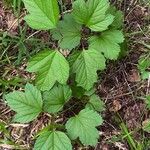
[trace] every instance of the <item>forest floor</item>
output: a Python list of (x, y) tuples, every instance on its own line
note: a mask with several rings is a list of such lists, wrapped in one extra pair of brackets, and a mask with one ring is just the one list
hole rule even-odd
[[(150, 94), (150, 78), (147, 80), (142, 80), (138, 68), (138, 64), (139, 58), (150, 50), (150, 4), (149, 0), (112, 0), (112, 2), (116, 7), (124, 12), (124, 31), (127, 44), (126, 47), (126, 55), (117, 61), (108, 63), (107, 70), (100, 74), (99, 79), (96, 85), (97, 89), (97, 93), (105, 103), (106, 108), (102, 115), (104, 119), (104, 123), (100, 128), (100, 137), (99, 142), (95, 148), (89, 147), (84, 147), (75, 144), (75, 149), (100, 150), (130, 150), (135, 149), (134, 145), (146, 145), (145, 149), (139, 148), (139, 150), (148, 150), (150, 146), (150, 133), (142, 131), (142, 127), (145, 122), (150, 119), (150, 112), (146, 108), (145, 97)], [(3, 96), (6, 93), (11, 90), (23, 88), (25, 83), (33, 77), (25, 71), (26, 63), (28, 57), (44, 47), (46, 42), (50, 44), (48, 33), (31, 30), (26, 30), (23, 19), (24, 13), (20, 12), (18, 14), (18, 9), (12, 8), (12, 4), (5, 4), (0, 0), (0, 79), (0, 124), (4, 123), (6, 127), (5, 133), (0, 131), (0, 150), (14, 149), (14, 145), (25, 149), (31, 149), (33, 146), (35, 133), (49, 122), (49, 116), (45, 115), (38, 118), (38, 120), (34, 121), (30, 124), (15, 124), (11, 123), (12, 117), (15, 113), (5, 104)], [(65, 4), (69, 9), (71, 1), (70, 0), (67, 0)], [(35, 50), (29, 54), (28, 48)]]

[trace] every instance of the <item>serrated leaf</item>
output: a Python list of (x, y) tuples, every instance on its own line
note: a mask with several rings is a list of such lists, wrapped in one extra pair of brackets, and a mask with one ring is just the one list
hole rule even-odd
[(114, 19), (114, 16), (110, 14), (106, 15), (105, 17), (101, 22), (97, 23), (96, 22), (92, 24), (88, 24), (87, 26), (92, 30), (98, 32), (99, 31), (103, 31), (107, 30), (109, 25), (111, 25)]
[(59, 19), (59, 10), (57, 0), (23, 0), (24, 3), (26, 8), (29, 12), (29, 13), (26, 17), (25, 15), (25, 19), (28, 25), (34, 29), (45, 30), (51, 29), (56, 27), (56, 25)]
[(54, 39), (59, 41), (59, 47), (63, 49), (68, 49), (70, 50), (74, 48), (80, 44), (81, 34), (81, 30), (82, 28), (80, 24), (76, 23), (71, 14), (67, 14), (63, 17), (65, 18), (61, 21), (59, 23), (57, 27), (58, 28), (52, 31), (52, 35)]
[(8, 106), (17, 113), (14, 120), (15, 122), (26, 123), (27, 123), (35, 119), (39, 114), (42, 110), (43, 100), (42, 102), (42, 97), (40, 92), (37, 88), (32, 85), (28, 83), (25, 87), (25, 92), (23, 92), (15, 91), (11, 93), (6, 95), (5, 97), (7, 101)]
[(80, 111), (80, 113), (74, 117), (71, 118), (67, 121), (66, 126), (67, 131), (71, 139), (74, 140), (78, 138), (79, 136), (80, 141), (85, 145), (89, 145), (93, 146), (96, 145), (97, 142), (99, 137), (99, 133), (95, 126), (97, 126), (101, 125), (103, 121), (100, 115), (92, 110), (87, 109), (83, 109), (85, 110)]
[(73, 15), (74, 17), (79, 23), (84, 24), (92, 30), (95, 31), (103, 31), (107, 29), (109, 25), (113, 22), (114, 16), (113, 16), (110, 14), (106, 14), (106, 12), (109, 7), (109, 1), (107, 0), (88, 0), (86, 3), (85, 0), (78, 0), (74, 2), (73, 7)]
[(27, 67), (27, 71), (32, 72), (36, 72), (38, 76), (37, 75), (36, 84), (38, 86), (40, 90), (45, 91), (45, 90), (49, 90), (52, 88), (56, 81), (57, 81), (62, 84), (66, 84), (66, 82), (69, 76), (69, 65), (64, 56), (59, 52), (55, 50), (46, 50), (39, 53), (32, 58), (31, 59), (28, 64)]
[(73, 15), (76, 21), (81, 24), (86, 24), (88, 21), (89, 16), (88, 15), (88, 11), (85, 0), (76, 0), (73, 4)]
[(111, 25), (112, 28), (115, 29), (120, 29), (123, 25), (124, 16), (122, 11), (118, 10), (117, 10), (115, 6), (110, 6), (107, 12), (115, 17), (113, 23)]
[(94, 95), (91, 96), (90, 99), (86, 105), (86, 108), (100, 112), (104, 110), (105, 108), (104, 107), (104, 103), (98, 96), (94, 94)]
[(99, 36), (94, 36), (90, 38), (89, 43), (90, 41), (90, 45), (89, 47), (98, 51), (104, 53), (104, 55), (107, 59), (116, 60), (118, 58), (120, 51), (120, 45), (118, 45), (124, 41), (124, 37), (121, 31), (117, 30), (109, 30), (104, 32)]
[(101, 54), (97, 51), (93, 49), (88, 49), (90, 50), (84, 50), (81, 52), (77, 52), (71, 55), (69, 59), (70, 64), (71, 68), (71, 72), (76, 74), (76, 78), (77, 86), (80, 86), (87, 90), (90, 90), (95, 82), (97, 81), (97, 70), (103, 70), (105, 67), (105, 59), (102, 54)]
[(69, 139), (65, 133), (58, 131), (47, 131), (45, 132), (39, 136), (37, 140), (36, 141), (34, 148), (34, 150), (72, 150), (72, 147), (70, 139)]
[(44, 110), (47, 112), (51, 113), (55, 113), (61, 110), (62, 110), (63, 107), (66, 102), (71, 98), (71, 93), (72, 95), (71, 88), (70, 90), (69, 86), (65, 85), (60, 85), (59, 83), (58, 87), (56, 84), (50, 91), (47, 91), (43, 93), (44, 105)]

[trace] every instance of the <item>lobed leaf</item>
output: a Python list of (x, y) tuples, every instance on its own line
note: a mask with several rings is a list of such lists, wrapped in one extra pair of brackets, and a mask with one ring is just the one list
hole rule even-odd
[(114, 20), (112, 24), (111, 23), (111, 28), (115, 29), (119, 29), (123, 26), (124, 16), (123, 12), (119, 10), (117, 10), (115, 6), (110, 6), (110, 7), (107, 12), (110, 14), (112, 14), (114, 16)]
[(94, 95), (90, 96), (90, 99), (86, 105), (86, 108), (100, 112), (104, 110), (105, 108), (104, 107), (104, 103), (97, 95), (93, 94)]
[(89, 16), (88, 15), (88, 11), (85, 0), (76, 0), (73, 4), (73, 16), (78, 23), (82, 24), (86, 24), (88, 21)]
[(50, 29), (55, 28), (59, 19), (59, 9), (58, 5), (57, 0), (23, 0), (24, 3), (26, 8), (29, 12), (29, 14), (24, 17), (26, 18), (24, 18), (29, 26), (34, 29), (42, 30), (46, 30)]
[(91, 37), (89, 41), (90, 45), (89, 47), (92, 49), (94, 49), (98, 51), (99, 52), (104, 53), (104, 55), (107, 59), (116, 60), (118, 58), (120, 51), (120, 45), (118, 45), (124, 41), (124, 37), (121, 31), (117, 30), (109, 30), (104, 32), (99, 36), (95, 36)]
[(56, 81), (57, 81), (62, 84), (66, 84), (66, 82), (69, 76), (69, 65), (65, 58), (59, 51), (55, 50), (46, 50), (41, 52), (32, 58), (31, 59), (28, 64), (27, 67), (27, 71), (32, 72), (36, 72), (38, 76), (37, 75), (36, 84), (38, 86), (40, 90), (45, 91), (45, 90), (49, 90), (52, 88)]
[(65, 133), (58, 131), (47, 131), (45, 132), (39, 136), (37, 140), (36, 141), (34, 148), (34, 150), (72, 150), (72, 147), (70, 139), (69, 139)]
[(44, 110), (47, 112), (51, 113), (55, 113), (61, 110), (62, 110), (63, 107), (66, 102), (71, 98), (71, 93), (72, 95), (71, 88), (70, 90), (69, 86), (65, 85), (60, 85), (59, 83), (58, 87), (56, 84), (50, 91), (46, 91), (43, 93), (44, 105)]
[(7, 101), (8, 106), (17, 113), (14, 120), (15, 122), (26, 123), (27, 123), (33, 120), (38, 116), (41, 111), (42, 113), (42, 108), (43, 104), (42, 97), (40, 91), (34, 86), (28, 83), (25, 87), (25, 93), (23, 92), (15, 91), (6, 95), (5, 97)]
[(67, 14), (63, 17), (65, 18), (61, 21), (59, 23), (57, 26), (57, 29), (55, 29), (52, 31), (52, 35), (54, 39), (59, 41), (58, 44), (59, 42), (59, 47), (63, 49), (67, 49), (71, 50), (80, 44), (81, 34), (81, 30), (82, 28), (80, 24), (76, 23), (74, 19), (71, 14)]
[(95, 82), (97, 81), (97, 70), (103, 70), (105, 67), (105, 59), (102, 54), (97, 51), (93, 49), (88, 49), (90, 50), (84, 50), (81, 52), (77, 52), (71, 55), (69, 59), (71, 70), (71, 72), (76, 74), (76, 78), (77, 86), (80, 86), (87, 90), (90, 90)]
[(100, 115), (92, 110), (87, 109), (83, 109), (85, 110), (80, 111), (80, 113), (74, 117), (71, 118), (67, 121), (66, 126), (67, 131), (71, 139), (74, 140), (78, 138), (79, 136), (80, 141), (85, 145), (89, 145), (94, 146), (98, 142), (99, 134), (98, 130), (96, 129), (96, 125), (97, 126), (101, 125), (103, 121)]
[(81, 24), (83, 24), (90, 28), (91, 30), (96, 31), (103, 31), (107, 29), (109, 25), (113, 22), (114, 16), (113, 16), (110, 14), (106, 14), (107, 9), (108, 11), (109, 5), (109, 1), (107, 0), (87, 0), (87, 2), (84, 1), (86, 0), (78, 0), (74, 2), (73, 7), (73, 15), (77, 22)]

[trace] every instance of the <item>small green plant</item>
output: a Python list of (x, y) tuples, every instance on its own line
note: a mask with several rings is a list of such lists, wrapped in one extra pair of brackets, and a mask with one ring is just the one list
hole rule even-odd
[[(70, 150), (72, 149), (71, 140), (75, 140), (79, 139), (83, 145), (95, 146), (98, 141), (99, 133), (96, 127), (102, 125), (103, 120), (100, 114), (98, 112), (104, 111), (104, 104), (96, 94), (95, 95), (94, 84), (98, 78), (97, 72), (106, 69), (106, 60), (117, 60), (120, 52), (120, 43), (123, 43), (124, 37), (121, 30), (122, 26), (123, 16), (121, 12), (116, 10), (115, 7), (110, 6), (108, 0), (76, 0), (73, 4), (72, 11), (64, 12), (60, 20), (59, 6), (56, 0), (23, 0), (26, 8), (29, 12), (29, 14), (25, 16), (25, 20), (30, 27), (37, 30), (50, 30), (54, 43), (54, 48), (46, 49), (37, 54), (28, 62), (27, 71), (32, 73), (36, 73), (35, 86), (31, 84), (27, 83), (24, 92), (15, 91), (6, 95), (5, 97), (9, 106), (17, 113), (14, 118), (15, 122), (27, 123), (37, 118), (41, 112), (46, 112), (51, 114), (53, 119), (50, 126), (45, 128), (46, 130), (40, 133), (38, 138), (35, 143), (34, 150), (46, 150), (55, 149)], [(79, 103), (81, 110), (77, 112), (73, 112), (75, 116), (71, 116), (64, 124), (56, 124), (55, 121), (56, 116), (62, 112), (63, 108), (68, 111), (73, 107), (72, 104)]]
[(150, 67), (150, 53), (147, 54), (143, 55), (142, 55), (139, 60), (138, 64), (138, 68), (141, 74), (141, 78), (144, 80), (145, 79), (149, 79), (150, 77), (150, 69), (149, 71)]

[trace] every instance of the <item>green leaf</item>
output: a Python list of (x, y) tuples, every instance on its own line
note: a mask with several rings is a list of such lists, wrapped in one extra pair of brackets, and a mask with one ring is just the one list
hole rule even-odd
[(82, 89), (84, 88), (78, 86), (74, 84), (74, 85), (71, 86), (73, 98), (74, 97), (79, 99), (82, 98), (83, 94), (84, 96), (85, 90), (86, 89)]
[(88, 91), (85, 91), (84, 95), (89, 96), (89, 97), (93, 95), (96, 91), (95, 87), (94, 87)]
[(128, 43), (129, 45), (128, 39), (124, 39), (124, 42), (120, 44), (120, 48), (121, 50), (119, 55), (118, 60), (120, 60), (126, 56), (127, 56), (128, 52), (129, 54), (128, 47)]
[(88, 108), (92, 110), (99, 111), (100, 112), (104, 110), (104, 103), (98, 96), (94, 94), (94, 95), (91, 96), (89, 102), (86, 104), (86, 108)]
[(98, 23), (94, 22), (90, 24), (90, 22), (87, 26), (92, 30), (98, 32), (99, 31), (103, 31), (107, 30), (109, 25), (112, 24), (113, 20), (114, 20), (114, 16), (110, 14), (106, 15), (106, 16), (102, 21)]
[(70, 64), (71, 68), (71, 72), (76, 74), (76, 78), (77, 86), (80, 86), (87, 90), (90, 90), (95, 82), (97, 81), (97, 70), (103, 70), (105, 67), (105, 59), (102, 54), (97, 51), (93, 49), (88, 49), (90, 50), (84, 50), (80, 52), (77, 52), (71, 55), (69, 59)]
[(148, 79), (150, 76), (150, 71), (148, 71), (148, 68), (150, 68), (150, 55), (145, 55), (141, 56), (141, 57), (138, 62), (138, 68), (140, 71), (142, 79)]
[(6, 135), (9, 135), (9, 131), (7, 130), (7, 126), (4, 122), (0, 121), (0, 133), (2, 133)]
[(150, 111), (150, 96), (149, 94), (146, 98), (146, 101), (147, 107)]
[(71, 75), (71, 81), (72, 81), (70, 85), (72, 91), (72, 95), (74, 98), (81, 99), (86, 96), (90, 97), (92, 95), (95, 93), (96, 89), (93, 87), (89, 90), (88, 91), (83, 88), (84, 87), (78, 86), (77, 85), (77, 84), (75, 80), (75, 74)]
[(111, 25), (112, 28), (115, 29), (119, 29), (123, 26), (124, 16), (122, 11), (118, 10), (117, 10), (115, 6), (110, 6), (110, 7), (107, 12), (112, 15), (115, 16), (113, 23)]
[(24, 3), (26, 8), (29, 12), (29, 13), (26, 17), (25, 15), (25, 19), (28, 25), (34, 29), (45, 30), (51, 29), (56, 27), (56, 25), (59, 19), (59, 10), (57, 0), (23, 0)]
[(32, 72), (36, 72), (38, 76), (37, 75), (36, 83), (40, 90), (44, 91), (46, 90), (50, 90), (53, 86), (55, 83), (57, 81), (62, 84), (66, 84), (66, 82), (69, 76), (69, 65), (65, 58), (64, 57), (59, 51), (55, 50), (46, 50), (41, 52), (32, 58), (31, 59), (28, 64), (27, 67), (27, 71)]
[(76, 82), (74, 82), (71, 86), (72, 92), (72, 96), (78, 99), (82, 99), (83, 96), (88, 96), (89, 97), (94, 94), (96, 90), (94, 89), (96, 88), (93, 88), (87, 91), (83, 88), (79, 86), (78, 87)]
[(111, 30), (103, 32), (100, 36), (94, 36), (90, 38), (89, 43), (90, 41), (90, 45), (89, 47), (98, 51), (104, 53), (104, 55), (107, 59), (116, 60), (118, 58), (120, 51), (120, 45), (118, 45), (124, 41), (124, 37), (121, 31), (117, 30)]
[(143, 80), (148, 79), (150, 76), (150, 71), (143, 71), (142, 73), (141, 71), (141, 76)]
[(76, 0), (73, 4), (73, 16), (78, 23), (82, 24), (86, 24), (88, 21), (89, 16), (88, 15), (88, 11), (87, 6), (85, 0)]
[(41, 111), (42, 113), (42, 107), (43, 103), (41, 94), (39, 90), (35, 87), (32, 85), (28, 83), (25, 87), (25, 93), (17, 91), (15, 91), (11, 93), (6, 95), (5, 97), (7, 101), (8, 106), (17, 113), (14, 120), (16, 122), (27, 123), (33, 120), (38, 116)]
[(69, 86), (65, 85), (61, 85), (59, 84), (58, 86), (56, 85), (49, 91), (44, 92), (43, 96), (44, 102), (44, 110), (47, 112), (51, 113), (55, 113), (61, 110), (62, 110), (63, 107), (66, 102), (69, 101), (70, 97), (71, 99), (71, 93), (72, 95), (71, 88), (70, 90)]
[(78, 138), (79, 136), (80, 141), (85, 145), (89, 145), (94, 146), (98, 142), (99, 134), (98, 130), (96, 129), (96, 125), (97, 126), (101, 125), (103, 121), (100, 115), (92, 110), (87, 109), (83, 109), (85, 110), (80, 111), (80, 113), (74, 117), (71, 118), (67, 121), (66, 126), (67, 131), (71, 139), (74, 140)]
[(72, 147), (70, 139), (69, 139), (65, 133), (58, 131), (47, 131), (40, 135), (36, 141), (34, 148), (34, 150), (72, 150)]
[(76, 23), (71, 14), (67, 14), (64, 16), (64, 20), (59, 22), (60, 23), (58, 25), (56, 30), (55, 28), (52, 32), (53, 37), (54, 39), (59, 41), (59, 47), (63, 49), (68, 49), (70, 50), (74, 48), (80, 44), (81, 34), (81, 30), (82, 28), (80, 24)]
[(108, 0), (88, 0), (86, 3), (85, 0), (78, 0), (74, 2), (73, 7), (73, 15), (77, 22), (81, 23), (79, 24), (84, 24), (92, 30), (95, 31), (103, 31), (107, 29), (109, 25), (113, 22), (114, 16), (113, 16), (110, 14), (106, 14), (107, 9), (109, 8), (109, 4)]

